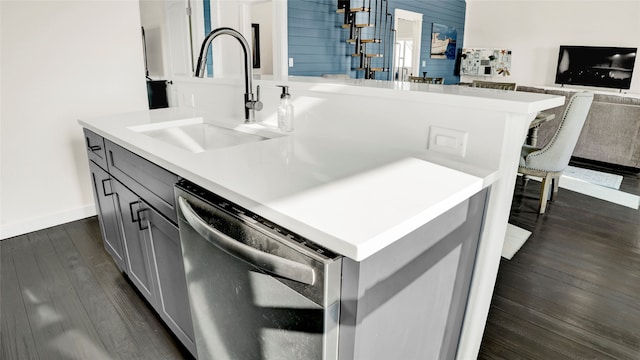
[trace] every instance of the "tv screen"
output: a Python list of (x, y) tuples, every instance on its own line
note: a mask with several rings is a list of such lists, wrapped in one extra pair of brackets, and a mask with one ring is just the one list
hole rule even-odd
[(580, 46), (563, 46), (560, 46), (555, 83), (560, 84), (566, 84), (613, 88), (620, 89), (629, 89), (631, 85), (631, 81), (637, 50), (637, 48)]

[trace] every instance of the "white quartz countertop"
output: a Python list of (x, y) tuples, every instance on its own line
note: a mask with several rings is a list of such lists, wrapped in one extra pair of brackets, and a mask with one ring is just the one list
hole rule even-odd
[[(211, 120), (192, 109), (169, 108), (116, 115), (78, 121), (81, 125), (178, 175), (199, 185), (333, 251), (358, 261), (362, 260), (426, 223), (473, 195), (494, 180), (495, 174), (491, 170), (476, 169), (473, 175), (428, 161), (423, 155), (361, 142), (330, 139), (292, 133), (284, 134), (256, 125), (234, 125), (238, 130), (257, 133), (270, 138), (266, 140), (206, 151), (196, 152), (172, 145), (140, 131), (182, 122), (193, 123)], [(229, 121), (219, 124), (229, 128)]]

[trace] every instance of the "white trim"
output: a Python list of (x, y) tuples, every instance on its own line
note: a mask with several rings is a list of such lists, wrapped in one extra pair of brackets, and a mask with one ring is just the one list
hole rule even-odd
[[(210, 10), (211, 30), (218, 28), (222, 26), (222, 8), (220, 0), (210, 0)], [(221, 57), (214, 61), (213, 62), (213, 74), (218, 74), (220, 77), (224, 72), (223, 61)], [(215, 41), (211, 43), (212, 53), (215, 54), (223, 54), (222, 45), (220, 41)]]
[(406, 20), (413, 21), (418, 21), (422, 22), (423, 15), (424, 14), (411, 11), (396, 8), (395, 11), (395, 15), (396, 19), (398, 18), (402, 18)]
[(2, 240), (58, 225), (97, 215), (96, 209), (94, 204), (81, 207), (34, 218), (30, 218), (27, 220), (15, 223), (4, 224), (0, 225), (0, 240)]
[[(413, 22), (413, 43), (412, 66), (412, 73), (416, 76), (420, 76), (420, 60), (422, 29), (423, 14), (401, 9), (395, 9), (394, 29), (397, 34), (397, 29), (398, 19), (402, 19)], [(393, 64), (393, 70), (397, 64)], [(395, 60), (395, 55), (391, 58)], [(396, 48), (394, 43), (394, 49)]]
[(239, 7), (239, 22), (238, 30), (245, 38), (249, 44), (251, 49), (253, 49), (251, 22), (251, 4), (253, 3), (247, 2), (242, 2), (238, 5)]
[(191, 32), (192, 47), (193, 51), (192, 58), (193, 68), (195, 69), (198, 60), (200, 49), (205, 37), (204, 18), (204, 7), (202, 1), (198, 1), (190, 0), (191, 12)]
[(456, 356), (458, 360), (474, 359), (478, 357), (481, 342), (487, 319), (495, 285), (510, 212), (510, 207), (513, 197), (520, 153), (512, 149), (520, 149), (528, 131), (528, 125), (532, 119), (531, 114), (523, 114), (509, 113), (504, 124), (502, 136), (503, 140), (499, 157), (499, 180), (492, 185), (485, 211), (486, 220), (482, 230), (473, 271), (471, 284)]
[(288, 76), (288, 23), (287, 19), (288, 15), (287, 10), (287, 0), (273, 0), (272, 13), (273, 11), (273, 27), (272, 31), (273, 51), (273, 79), (277, 81), (280, 80), (287, 80)]

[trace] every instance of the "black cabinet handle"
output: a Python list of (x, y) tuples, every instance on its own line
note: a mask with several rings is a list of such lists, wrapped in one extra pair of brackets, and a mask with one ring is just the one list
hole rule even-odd
[(144, 208), (140, 208), (142, 209), (137, 210), (136, 215), (138, 219), (138, 227), (140, 231), (144, 231), (144, 230), (148, 229), (148, 225), (145, 224), (143, 228), (143, 220), (141, 216), (141, 212), (142, 213), (148, 210), (149, 209)]
[(90, 137), (86, 137), (86, 142), (89, 149), (93, 152), (100, 150), (101, 150), (102, 147), (98, 145), (92, 145), (90, 144), (91, 142), (89, 138)]
[(108, 193), (107, 193), (105, 185), (105, 183), (111, 180), (112, 179), (108, 178), (102, 180), (102, 184), (103, 192), (104, 196), (110, 196), (114, 194), (114, 193), (115, 192), (111, 191)]
[[(134, 214), (133, 205), (135, 204), (139, 204), (139, 201), (136, 201), (129, 203), (129, 206), (131, 218), (132, 223), (135, 223), (139, 221), (139, 218), (134, 218)], [(137, 216), (137, 213), (136, 214)]]
[[(131, 219), (132, 223), (138, 223), (138, 228), (141, 232), (149, 228), (148, 227), (145, 223), (143, 226), (143, 220), (141, 217), (141, 213), (148, 210), (148, 209), (142, 207), (142, 204), (139, 200), (129, 203), (129, 207), (131, 216)], [(134, 204), (137, 204), (141, 207), (136, 211), (135, 212), (135, 218), (134, 216), (134, 212), (133, 208)]]

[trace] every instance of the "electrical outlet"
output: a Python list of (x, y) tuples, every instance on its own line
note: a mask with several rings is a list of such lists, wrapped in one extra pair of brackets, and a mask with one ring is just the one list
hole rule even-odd
[(195, 106), (195, 98), (194, 94), (187, 94), (183, 93), (182, 95), (181, 106), (190, 107), (194, 108)]
[(427, 149), (444, 153), (457, 155), (464, 158), (466, 154), (466, 149), (468, 137), (468, 132), (435, 126), (430, 126)]
[(422, 63), (422, 67), (426, 67), (426, 60), (423, 60)]
[(293, 67), (294, 65), (294, 59), (292, 58), (288, 58), (288, 65), (289, 67)]

